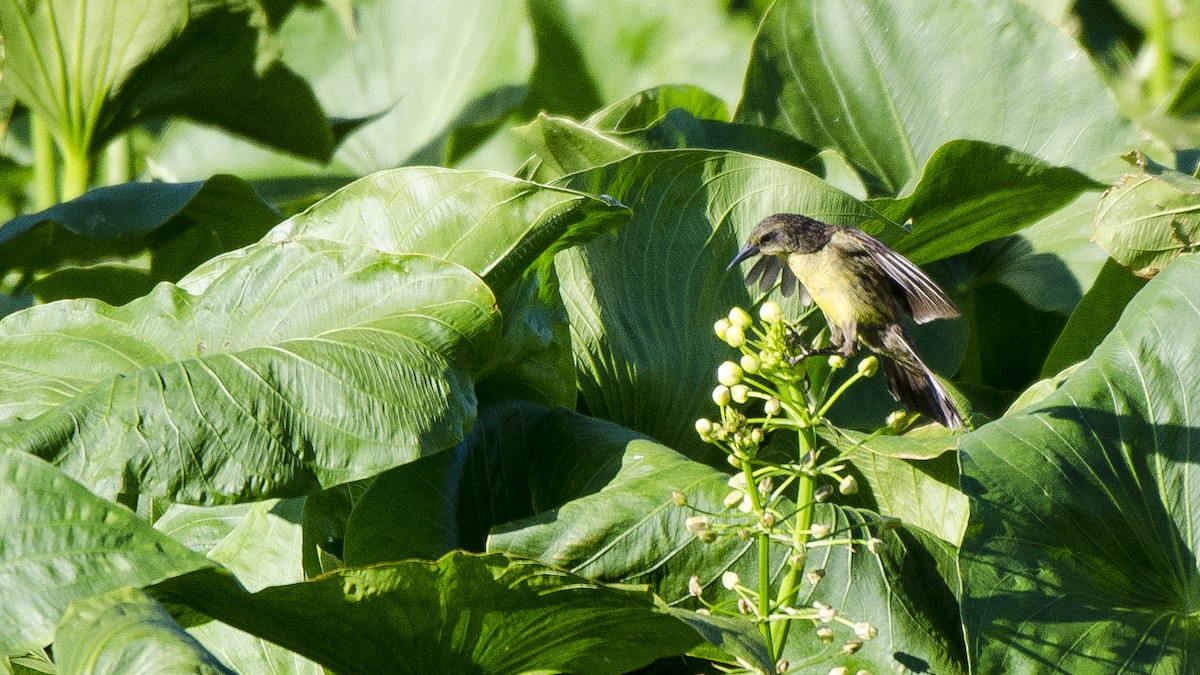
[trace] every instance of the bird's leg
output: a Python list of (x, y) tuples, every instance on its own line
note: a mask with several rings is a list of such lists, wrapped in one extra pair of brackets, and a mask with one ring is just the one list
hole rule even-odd
[(789, 328), (786, 335), (788, 343), (797, 354), (787, 357), (786, 362), (791, 366), (795, 366), (811, 356), (830, 355), (837, 351), (831, 347), (818, 349), (814, 349), (802, 339), (800, 333)]

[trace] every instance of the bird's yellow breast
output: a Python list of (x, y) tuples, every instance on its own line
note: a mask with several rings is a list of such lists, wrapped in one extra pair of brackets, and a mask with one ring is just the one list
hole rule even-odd
[(786, 261), (797, 278), (807, 289), (813, 300), (823, 312), (828, 322), (844, 326), (882, 326), (895, 321), (895, 308), (890, 289), (878, 268), (859, 256), (850, 255), (834, 246), (828, 245), (813, 253), (791, 253)]

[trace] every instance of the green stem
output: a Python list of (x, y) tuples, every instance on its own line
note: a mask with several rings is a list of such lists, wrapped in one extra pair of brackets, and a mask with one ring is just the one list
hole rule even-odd
[(129, 182), (132, 176), (131, 165), (131, 154), (130, 143), (128, 135), (121, 135), (111, 142), (105, 150), (103, 158), (103, 168), (104, 172), (103, 181), (105, 185), (114, 185)]
[(827, 398), (825, 404), (816, 412), (815, 418), (823, 418), (831, 407), (846, 390), (864, 376), (861, 372), (857, 372), (847, 379), (832, 395)]
[(62, 190), (62, 200), (66, 201), (82, 195), (87, 189), (90, 177), (90, 159), (86, 149), (72, 148), (63, 148), (64, 162), (64, 168)]
[[(772, 631), (770, 623), (765, 620), (770, 613), (771, 604), (770, 579), (770, 540), (767, 531), (757, 534), (758, 554), (758, 613), (763, 619), (760, 628), (766, 643), (766, 647), (772, 661), (777, 660), (777, 656), (772, 638)], [(751, 464), (748, 460), (742, 460), (741, 468), (747, 482), (746, 489), (751, 502), (753, 512), (761, 518), (765, 511), (762, 504)]]
[(54, 149), (54, 141), (48, 125), (39, 117), (31, 114), (31, 141), (33, 157), (34, 206), (39, 211), (50, 207), (58, 202), (58, 193), (56, 181), (56, 159)]
[(1158, 102), (1170, 94), (1173, 71), (1173, 49), (1171, 31), (1171, 24), (1165, 0), (1151, 0), (1151, 18), (1148, 37), (1154, 51), (1150, 81), (1150, 92), (1153, 100)]
[[(794, 523), (793, 536), (793, 551), (805, 551), (812, 525), (815, 482), (812, 476), (806, 473), (800, 473), (798, 479), (798, 492), (796, 504), (799, 509)], [(780, 587), (775, 606), (783, 607), (792, 606), (798, 593), (801, 576), (805, 566), (803, 562), (789, 565)], [(799, 455), (802, 459), (808, 452), (815, 452), (816, 446), (815, 430), (811, 427), (798, 431), (799, 447)], [(771, 627), (772, 636), (771, 641), (782, 653), (790, 626), (790, 621), (778, 622)]]

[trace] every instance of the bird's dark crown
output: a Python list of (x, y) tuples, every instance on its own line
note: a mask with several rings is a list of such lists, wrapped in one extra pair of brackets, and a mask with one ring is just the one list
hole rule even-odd
[(767, 217), (757, 224), (748, 237), (747, 244), (758, 248), (762, 255), (779, 255), (791, 253), (810, 253), (820, 250), (828, 243), (832, 234), (832, 226), (799, 214), (776, 214)]

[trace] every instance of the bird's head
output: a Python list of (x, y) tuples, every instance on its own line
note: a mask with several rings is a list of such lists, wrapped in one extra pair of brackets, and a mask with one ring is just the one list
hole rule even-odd
[(785, 256), (792, 253), (811, 253), (821, 249), (828, 243), (832, 232), (829, 226), (819, 221), (797, 214), (775, 214), (764, 219), (755, 226), (748, 237), (745, 245), (730, 263), (729, 268), (755, 255)]

